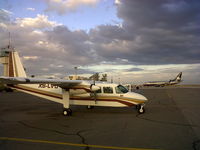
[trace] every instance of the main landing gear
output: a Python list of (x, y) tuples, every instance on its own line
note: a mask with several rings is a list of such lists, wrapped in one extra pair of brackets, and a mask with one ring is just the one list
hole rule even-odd
[(71, 116), (72, 115), (72, 111), (69, 107), (69, 90), (62, 89), (64, 90), (62, 90), (63, 96), (63, 108), (64, 106), (63, 111), (63, 115), (66, 116)]
[(89, 109), (93, 109), (94, 107), (95, 106), (87, 105), (87, 107), (85, 108)]
[(136, 107), (139, 114), (143, 114), (145, 112), (144, 105), (145, 104), (140, 104), (142, 105), (137, 105)]
[(72, 110), (69, 108), (64, 108), (63, 111), (63, 115), (66, 116), (71, 116), (72, 114)]

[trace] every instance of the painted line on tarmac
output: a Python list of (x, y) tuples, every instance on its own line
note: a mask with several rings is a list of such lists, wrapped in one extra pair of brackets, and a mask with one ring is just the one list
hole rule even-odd
[(64, 145), (70, 146), (83, 147), (97, 148), (106, 149), (121, 150), (159, 150), (157, 149), (150, 149), (136, 148), (120, 147), (109, 146), (95, 145), (79, 144), (75, 143), (61, 142), (54, 141), (40, 140), (30, 139), (18, 138), (4, 137), (0, 137), (0, 140), (14, 141), (23, 142), (39, 143), (49, 144)]

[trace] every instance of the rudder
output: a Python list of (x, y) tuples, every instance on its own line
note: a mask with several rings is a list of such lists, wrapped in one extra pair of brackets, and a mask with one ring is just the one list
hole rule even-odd
[(18, 52), (11, 50), (2, 50), (0, 56), (0, 61), (3, 65), (4, 67), (4, 71), (3, 76), (12, 77), (26, 77), (26, 74), (23, 66), (19, 56), (18, 53)]

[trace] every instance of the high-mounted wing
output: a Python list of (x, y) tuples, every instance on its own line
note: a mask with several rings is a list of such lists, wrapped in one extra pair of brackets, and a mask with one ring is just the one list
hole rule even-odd
[(80, 84), (84, 81), (78, 80), (72, 80), (56, 79), (49, 79), (35, 78), (19, 77), (6, 77), (2, 76), (4, 77), (0, 77), (0, 82), (4, 83), (5, 84), (49, 84), (56, 85), (64, 89), (68, 88), (72, 88), (72, 87)]

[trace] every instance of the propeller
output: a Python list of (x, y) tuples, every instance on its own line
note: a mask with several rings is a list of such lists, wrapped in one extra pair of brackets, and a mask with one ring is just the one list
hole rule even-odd
[(93, 84), (91, 84), (90, 89), (95, 101), (96, 104), (97, 99), (97, 95), (96, 91), (100, 89), (100, 87), (98, 86), (96, 86), (95, 81), (95, 75), (93, 78)]

